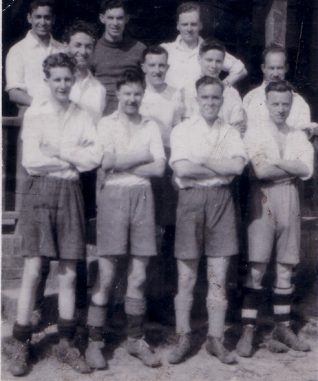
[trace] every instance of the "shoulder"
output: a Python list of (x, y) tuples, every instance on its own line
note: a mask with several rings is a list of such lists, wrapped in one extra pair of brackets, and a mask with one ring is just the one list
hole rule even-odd
[(305, 105), (309, 107), (306, 101), (299, 93), (295, 92), (293, 92), (293, 102), (297, 104), (298, 105), (303, 105), (301, 106)]
[(172, 129), (171, 136), (178, 136), (187, 134), (190, 129), (191, 129), (193, 125), (197, 123), (197, 118), (193, 117), (188, 119), (187, 119), (178, 124)]
[(176, 41), (173, 41), (169, 42), (165, 42), (160, 45), (167, 50), (169, 53), (170, 51), (170, 50), (174, 49), (176, 45)]
[(23, 38), (12, 46), (11, 47), (8, 52), (7, 56), (10, 57), (8, 56), (18, 54), (20, 53), (21, 55), (26, 47), (26, 38)]
[(258, 87), (255, 87), (248, 92), (244, 97), (244, 99), (250, 99), (259, 94), (263, 92), (261, 86), (256, 86)]

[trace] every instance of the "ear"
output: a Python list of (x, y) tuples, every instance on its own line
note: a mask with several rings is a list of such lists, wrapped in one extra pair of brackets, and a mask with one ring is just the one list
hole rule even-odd
[(129, 22), (130, 18), (129, 15), (125, 14), (125, 25)]
[(102, 24), (105, 24), (105, 14), (100, 13), (99, 15), (99, 19)]
[(146, 75), (145, 67), (145, 63), (141, 63), (141, 68), (144, 74), (145, 73)]
[(29, 24), (32, 24), (31, 14), (29, 12), (27, 15), (27, 20)]
[(203, 28), (203, 25), (201, 21), (199, 23), (199, 31), (201, 32)]
[(264, 64), (261, 64), (261, 69), (263, 74), (264, 74), (265, 66)]

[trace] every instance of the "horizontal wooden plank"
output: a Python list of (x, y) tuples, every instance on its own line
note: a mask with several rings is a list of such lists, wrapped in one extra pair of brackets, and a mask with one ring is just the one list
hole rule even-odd
[(17, 220), (19, 216), (19, 213), (16, 211), (3, 211), (2, 216), (2, 221), (15, 220)]
[(2, 128), (11, 127), (21, 127), (22, 123), (22, 118), (20, 117), (16, 117), (2, 116)]

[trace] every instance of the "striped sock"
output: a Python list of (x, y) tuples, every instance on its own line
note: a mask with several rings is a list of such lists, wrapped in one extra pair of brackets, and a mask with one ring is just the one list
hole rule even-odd
[(242, 317), (242, 323), (245, 325), (251, 325), (255, 326), (258, 312), (259, 306), (261, 302), (263, 293), (263, 289), (256, 289), (245, 287), (243, 291), (244, 293), (244, 297), (242, 311), (241, 315)]
[(272, 297), (273, 302), (274, 318), (277, 323), (280, 323), (289, 324), (292, 299), (293, 295), (293, 287), (289, 287), (291, 288), (276, 288), (274, 289), (273, 298)]

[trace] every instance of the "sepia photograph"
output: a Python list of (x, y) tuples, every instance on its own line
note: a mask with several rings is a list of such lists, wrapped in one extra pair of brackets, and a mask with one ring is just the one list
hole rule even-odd
[(318, 381), (318, 0), (2, 0), (2, 184), (1, 291), (1, 380), (37, 381), (102, 381)]

